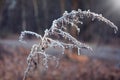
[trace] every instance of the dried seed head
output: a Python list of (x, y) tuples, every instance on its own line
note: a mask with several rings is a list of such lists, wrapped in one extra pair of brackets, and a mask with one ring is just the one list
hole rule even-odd
[[(46, 48), (52, 47), (52, 48), (56, 49), (57, 47), (62, 48), (61, 54), (64, 54), (65, 48), (74, 48), (72, 47), (78, 48), (78, 55), (80, 55), (80, 50), (83, 49), (87, 49), (91, 51), (93, 51), (92, 48), (87, 45), (83, 43), (78, 41), (77, 39), (72, 36), (67, 32), (64, 31), (68, 28), (66, 26), (72, 25), (70, 26), (75, 27), (78, 32), (80, 32), (80, 28), (77, 25), (77, 23), (79, 23), (83, 24), (83, 22), (79, 20), (84, 18), (88, 17), (86, 18), (91, 18), (92, 20), (92, 21), (96, 19), (105, 23), (109, 25), (114, 29), (115, 33), (119, 30), (118, 29), (116, 25), (109, 20), (105, 18), (100, 14), (96, 14), (96, 13), (89, 11), (91, 10), (85, 11), (81, 11), (81, 9), (77, 9), (79, 10), (77, 11), (74, 10), (69, 13), (66, 10), (65, 12), (62, 17), (61, 17), (56, 20), (54, 20), (50, 29), (46, 29), (45, 32), (44, 36), (43, 37), (40, 35), (34, 32), (29, 31), (25, 31), (21, 32), (21, 34), (19, 38), (20, 41), (23, 41), (23, 39), (26, 34), (30, 34), (35, 36), (40, 39), (40, 43), (38, 44), (34, 44), (32, 48), (31, 47), (31, 51), (27, 59), (28, 65), (28, 66), (25, 72), (25, 75), (24, 80), (25, 78), (29, 72), (30, 71), (32, 70), (34, 66), (36, 66), (40, 64), (45, 68), (48, 68), (48, 64), (50, 60), (52, 60), (56, 61), (56, 65), (58, 65), (58, 63), (59, 57), (58, 57), (53, 54), (49, 54), (45, 52)], [(63, 41), (61, 42), (60, 40), (56, 40), (48, 36), (51, 35), (60, 35), (70, 42), (70, 43), (65, 42)], [(57, 55), (59, 55), (58, 52)]]

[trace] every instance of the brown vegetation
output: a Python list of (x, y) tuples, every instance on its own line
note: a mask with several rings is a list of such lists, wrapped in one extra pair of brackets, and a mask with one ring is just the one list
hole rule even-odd
[[(120, 80), (120, 66), (115, 63), (109, 62), (111, 61), (96, 59), (92, 59), (86, 56), (77, 56), (74, 54), (75, 55), (70, 54), (73, 56), (67, 56), (67, 55), (63, 57), (60, 61), (60, 63), (58, 67), (56, 68), (51, 64), (48, 69), (49, 70), (36, 70), (29, 75), (27, 76), (27, 80)], [(29, 52), (29, 50), (25, 48), (18, 46), (0, 45), (0, 80), (22, 80), (24, 73), (25, 68), (27, 67), (26, 62), (26, 58)]]

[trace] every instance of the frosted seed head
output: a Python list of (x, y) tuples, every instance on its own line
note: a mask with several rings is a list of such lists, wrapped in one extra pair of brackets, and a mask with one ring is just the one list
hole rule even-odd
[(78, 34), (80, 32), (80, 28), (77, 28)]
[[(72, 36), (67, 32), (64, 32), (68, 30), (66, 29), (69, 28), (69, 25), (76, 28), (78, 32), (80, 32), (80, 28), (78, 28), (77, 23), (83, 24), (83, 22), (79, 19), (87, 18), (91, 18), (92, 20), (97, 19), (99, 21), (101, 21), (105, 23), (111, 27), (112, 29), (113, 27), (115, 34), (118, 30), (118, 29), (116, 25), (109, 20), (105, 18), (100, 14), (96, 14), (96, 13), (89, 11), (91, 10), (85, 11), (81, 11), (81, 9), (78, 9), (78, 11), (72, 10), (69, 14), (66, 10), (65, 12), (62, 17), (61, 17), (56, 20), (54, 20), (50, 29), (46, 29), (45, 32), (44, 37), (43, 37), (40, 35), (34, 32), (29, 31), (25, 31), (21, 32), (21, 34), (19, 38), (19, 41), (25, 42), (23, 41), (26, 34), (30, 34), (38, 38), (39, 40), (40, 38), (40, 44), (35, 44), (31, 49), (30, 54), (29, 54), (27, 59), (28, 65), (28, 67), (25, 72), (26, 74), (32, 69), (34, 64), (33, 63), (32, 61), (35, 61), (32, 59), (39, 59), (39, 58), (36, 57), (40, 57), (40, 59), (40, 60), (37, 60), (41, 62), (38, 64), (43, 64), (39, 66), (43, 66), (45, 69), (48, 68), (49, 64), (48, 66), (48, 62), (51, 58), (51, 60), (55, 60), (56, 62), (57, 63), (58, 63), (59, 57), (53, 56), (56, 55), (64, 54), (65, 48), (74, 48), (72, 47), (78, 48), (78, 55), (82, 54), (81, 53), (80, 50), (82, 49), (86, 49), (92, 51), (93, 51), (92, 48), (87, 45), (83, 44), (85, 43), (80, 42), (75, 38)], [(51, 47), (55, 49), (59, 47), (59, 48), (63, 48), (62, 49), (61, 53), (57, 54), (59, 53), (53, 54), (49, 54), (44, 51), (48, 48)], [(71, 43), (68, 44), (66, 41), (66, 44), (63, 40), (61, 43), (61, 40), (56, 40), (48, 36), (51, 34), (55, 36), (58, 35), (59, 35), (70, 41), (67, 41)], [(63, 23), (64, 21), (64, 25)]]
[(63, 14), (63, 16), (69, 15), (68, 14), (68, 12), (66, 10)]
[(78, 12), (82, 12), (81, 9), (78, 9)]

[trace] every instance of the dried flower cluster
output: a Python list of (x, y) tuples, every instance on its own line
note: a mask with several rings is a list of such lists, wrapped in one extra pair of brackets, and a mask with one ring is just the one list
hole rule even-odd
[[(62, 54), (64, 54), (65, 49), (68, 48), (77, 48), (78, 50), (78, 55), (80, 55), (80, 49), (87, 49), (91, 51), (92, 51), (92, 48), (85, 44), (80, 42), (72, 36), (67, 32), (66, 33), (67, 27), (71, 26), (74, 27), (75, 27), (79, 34), (80, 30), (80, 28), (78, 28), (78, 24), (83, 24), (83, 22), (79, 19), (90, 18), (92, 19), (92, 21), (96, 19), (100, 21), (104, 22), (109, 25), (110, 25), (110, 27), (114, 29), (115, 33), (118, 31), (117, 25), (116, 27), (112, 22), (105, 18), (100, 14), (100, 15), (93, 12), (87, 11), (81, 11), (79, 8), (78, 11), (73, 10), (69, 14), (66, 10), (62, 17), (58, 18), (58, 19), (53, 21), (53, 23), (50, 29), (46, 29), (44, 35), (45, 36), (42, 36), (34, 32), (29, 31), (25, 31), (21, 32), (21, 34), (19, 40), (22, 42), (26, 42), (23, 39), (26, 34), (30, 34), (36, 36), (39, 40), (39, 44), (34, 44), (31, 49), (31, 51), (28, 57), (27, 58), (28, 67), (27, 68), (25, 72), (25, 78), (26, 76), (29, 72), (30, 71), (37, 67), (42, 67), (37, 65), (42, 64), (40, 65), (44, 66), (44, 68), (48, 68), (48, 64), (49, 60), (54, 60), (58, 64), (59, 57), (57, 57), (51, 54), (47, 54), (45, 50), (50, 47), (54, 48), (58, 48), (58, 47), (62, 49), (61, 55)], [(51, 35), (63, 37), (65, 39), (69, 41), (69, 43), (67, 42), (55, 39), (54, 39), (50, 37)]]

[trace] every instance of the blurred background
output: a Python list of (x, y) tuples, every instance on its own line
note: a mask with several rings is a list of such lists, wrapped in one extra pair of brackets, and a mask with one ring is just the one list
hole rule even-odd
[[(44, 30), (50, 28), (53, 20), (58, 18), (61, 17), (65, 10), (69, 12), (74, 9), (75, 10), (81, 9), (82, 10), (89, 10), (96, 13), (101, 14), (106, 18), (113, 22), (117, 27), (118, 25), (118, 30), (120, 27), (120, 0), (0, 0), (0, 80), (22, 80), (24, 73), (24, 71), (27, 66), (26, 62), (26, 58), (29, 53), (32, 46), (32, 44), (37, 43), (37, 41), (31, 37), (29, 35), (30, 42), (27, 44), (22, 44), (18, 41), (20, 33), (24, 30), (28, 30), (33, 31), (42, 35), (44, 34)], [(65, 55), (60, 62), (60, 66), (57, 68), (50, 67), (47, 71), (40, 71), (39, 73), (36, 71), (31, 75), (28, 76), (28, 80), (120, 80), (120, 29), (115, 35), (113, 30), (107, 25), (101, 22), (97, 21), (92, 21), (89, 19), (85, 19), (83, 25), (80, 25), (81, 29), (81, 31), (78, 36), (73, 33), (76, 38), (81, 41), (87, 43), (91, 46), (92, 46), (95, 53), (94, 55), (84, 55), (85, 54), (90, 52), (86, 51), (83, 51), (83, 55), (77, 56), (73, 54), (74, 55)]]

